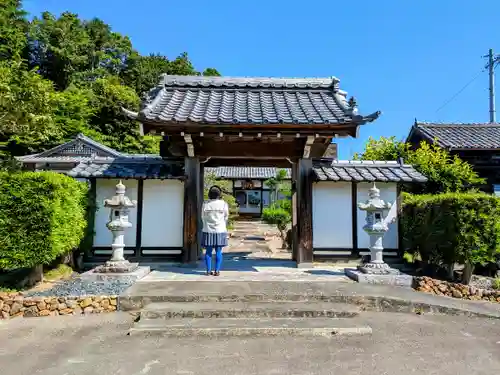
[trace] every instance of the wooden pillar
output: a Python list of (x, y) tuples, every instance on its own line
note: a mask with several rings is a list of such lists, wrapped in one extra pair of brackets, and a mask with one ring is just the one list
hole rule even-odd
[(292, 260), (297, 261), (298, 247), (298, 234), (297, 217), (298, 213), (297, 198), (297, 175), (298, 163), (292, 163), (292, 177), (291, 175), (292, 182)]
[(198, 259), (198, 255), (200, 251), (198, 228), (200, 207), (199, 203), (200, 181), (200, 163), (198, 158), (194, 157), (186, 157), (184, 163), (186, 176), (184, 194), (184, 217), (183, 240), (183, 250), (182, 259), (183, 263), (196, 263)]
[[(199, 180), (199, 184), (198, 189), (199, 187), (198, 200), (198, 237), (200, 243), (201, 239), (203, 226), (201, 215), (201, 211), (204, 200), (204, 164), (200, 164)], [(202, 250), (200, 245), (198, 248), (198, 254), (197, 259), (200, 260), (202, 259)]]
[(297, 217), (298, 239), (297, 267), (308, 267), (312, 266), (313, 259), (312, 232), (312, 163), (312, 159), (299, 159), (297, 171), (297, 202), (298, 212)]
[(135, 256), (139, 258), (142, 254), (141, 248), (142, 246), (142, 231), (143, 207), (144, 185), (144, 180), (139, 178), (138, 183), (137, 206), (137, 215), (136, 238), (136, 247)]

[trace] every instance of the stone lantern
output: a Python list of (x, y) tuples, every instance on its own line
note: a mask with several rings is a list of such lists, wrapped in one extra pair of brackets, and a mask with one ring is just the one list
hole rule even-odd
[(388, 230), (388, 223), (384, 215), (385, 212), (391, 208), (392, 204), (384, 201), (380, 197), (380, 191), (375, 184), (369, 190), (369, 198), (366, 202), (358, 204), (359, 209), (366, 212), (366, 223), (363, 227), (364, 231), (370, 236), (370, 262), (358, 267), (359, 271), (364, 273), (379, 274), (390, 274), (398, 271), (391, 268), (383, 260), (383, 237)]
[(110, 199), (104, 200), (104, 206), (110, 209), (109, 221), (106, 225), (108, 229), (112, 232), (112, 258), (103, 265), (96, 268), (95, 272), (104, 273), (121, 273), (132, 272), (137, 269), (138, 264), (130, 262), (124, 258), (124, 231), (132, 227), (132, 223), (129, 222), (129, 214), (130, 208), (136, 207), (137, 202), (129, 199), (125, 194), (126, 189), (121, 180), (116, 186), (116, 194)]

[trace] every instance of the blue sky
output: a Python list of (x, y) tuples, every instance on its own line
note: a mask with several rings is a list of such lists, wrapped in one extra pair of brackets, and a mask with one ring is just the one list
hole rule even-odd
[[(144, 54), (158, 52), (173, 58), (185, 50), (197, 68), (215, 67), (225, 76), (339, 77), (341, 88), (358, 99), (360, 113), (368, 114), (380, 109), (384, 113), (377, 121), (362, 127), (359, 139), (339, 139), (340, 158), (344, 159), (361, 150), (368, 137), (391, 136), (405, 138), (415, 118), (426, 121), (455, 122), (488, 122), (488, 77), (486, 72), (480, 73), (485, 64), (483, 57), (491, 47), (500, 53), (499, 0), (399, 0), (367, 0), (349, 1), (315, 0), (306, 1), (262, 0), (243, 1), (215, 0), (210, 2), (202, 0), (181, 1), (163, 0), (25, 0), (23, 7), (34, 16), (45, 10), (58, 14), (67, 10), (86, 18), (98, 17), (112, 26), (113, 30), (130, 36), (135, 48)], [(463, 92), (441, 110), (436, 111), (474, 77), (478, 77)]]

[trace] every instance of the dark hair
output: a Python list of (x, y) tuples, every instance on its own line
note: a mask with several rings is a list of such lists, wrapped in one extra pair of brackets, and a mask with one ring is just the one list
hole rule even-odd
[(218, 186), (214, 185), (209, 190), (208, 194), (208, 198), (212, 200), (216, 199), (220, 199), (222, 194), (221, 190)]

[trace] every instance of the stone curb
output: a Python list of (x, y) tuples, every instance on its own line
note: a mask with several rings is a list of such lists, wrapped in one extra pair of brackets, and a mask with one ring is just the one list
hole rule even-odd
[(137, 296), (118, 296), (120, 310), (133, 312), (140, 310), (149, 303), (160, 302), (246, 302), (258, 301), (261, 302), (286, 301), (316, 301), (351, 304), (359, 307), (361, 311), (389, 312), (421, 314), (440, 314), (457, 316), (482, 317), (500, 319), (500, 312), (480, 311), (480, 305), (477, 309), (466, 307), (457, 307), (447, 306), (443, 300), (443, 304), (420, 302), (395, 297), (352, 295), (334, 295), (330, 296), (322, 295), (312, 295), (287, 294), (283, 295), (256, 295), (226, 296), (212, 295), (198, 296), (194, 295), (176, 296), (171, 295), (163, 296), (149, 296), (145, 297)]
[(25, 296), (20, 293), (0, 293), (0, 319), (8, 319), (18, 317), (37, 317), (50, 316), (73, 315), (83, 315), (113, 312), (118, 310), (118, 296), (82, 296), (78, 297), (70, 296), (34, 297)]
[(164, 327), (140, 329), (142, 328), (130, 328), (129, 335), (161, 336), (172, 337), (191, 337), (195, 336), (218, 337), (236, 336), (239, 337), (262, 337), (285, 336), (313, 336), (328, 337), (347, 336), (368, 335), (372, 335), (372, 328), (368, 326), (360, 327), (341, 327), (319, 328), (298, 328), (290, 327), (272, 328), (268, 327), (264, 328), (246, 328), (242, 327), (218, 328), (170, 328)]

